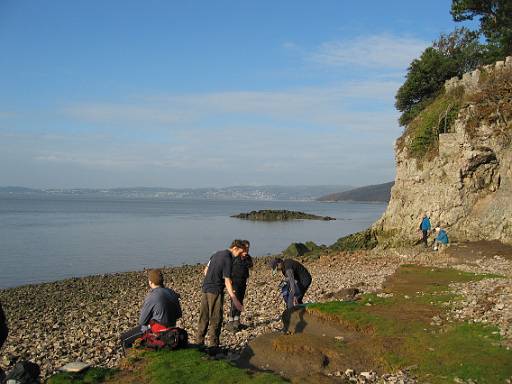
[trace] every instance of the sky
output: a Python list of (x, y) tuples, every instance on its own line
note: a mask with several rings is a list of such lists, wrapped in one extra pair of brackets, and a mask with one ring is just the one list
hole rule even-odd
[(113, 0), (0, 0), (0, 186), (23, 186), (37, 188), (99, 188), (143, 186), (179, 188), (242, 185), (366, 185), (392, 181), (395, 175), (394, 142), (402, 133), (393, 97), (404, 79), (408, 65), (442, 33), (448, 33), (458, 26), (449, 15), (451, 1), (369, 0), (287, 0), (145, 1)]

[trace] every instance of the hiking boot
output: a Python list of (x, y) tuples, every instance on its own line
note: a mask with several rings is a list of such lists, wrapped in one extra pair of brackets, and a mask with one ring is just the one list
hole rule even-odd
[(238, 327), (238, 329), (239, 331), (244, 330), (249, 328), (249, 326), (245, 324), (240, 323)]
[(230, 321), (226, 324), (225, 329), (228, 331), (233, 332), (237, 332), (238, 329), (236, 325), (235, 326), (235, 321)]
[(217, 346), (211, 346), (206, 349), (206, 353), (211, 357), (217, 357), (218, 355), (223, 353), (223, 349), (221, 347)]

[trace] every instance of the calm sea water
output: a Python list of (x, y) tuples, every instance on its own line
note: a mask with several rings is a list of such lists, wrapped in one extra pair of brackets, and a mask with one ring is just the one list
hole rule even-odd
[[(304, 242), (310, 240), (320, 244), (331, 244), (339, 237), (365, 228), (378, 219), (385, 209), (385, 204), (300, 202), (290, 201), (217, 201), (193, 200), (102, 199), (40, 197), (0, 198), (0, 288), (88, 275), (135, 270), (146, 268), (206, 262), (214, 251), (226, 248), (233, 238), (242, 238), (251, 240), (251, 254), (257, 256), (278, 253), (292, 242)], [(286, 209), (336, 217), (337, 221), (252, 222), (228, 217), (230, 215), (259, 209)]]

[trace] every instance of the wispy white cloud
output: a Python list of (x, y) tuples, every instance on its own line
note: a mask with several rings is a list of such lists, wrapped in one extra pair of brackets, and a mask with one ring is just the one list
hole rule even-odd
[(14, 117), (17, 115), (13, 112), (5, 111), (0, 111), (0, 119), (3, 118), (9, 118)]
[(350, 66), (354, 65), (359, 67), (368, 68), (405, 69), (413, 59), (419, 56), (420, 54), (430, 43), (413, 37), (396, 36), (384, 34), (380, 35), (361, 36), (350, 40), (341, 40), (325, 42), (321, 44), (318, 48), (308, 55), (307, 59), (323, 66)]
[(175, 110), (170, 111), (162, 108), (147, 106), (125, 104), (99, 103), (83, 103), (69, 105), (63, 108), (62, 112), (71, 117), (86, 121), (95, 122), (119, 122), (145, 123), (149, 121), (170, 124), (178, 123), (186, 119), (183, 113)]
[[(203, 125), (212, 119), (239, 120), (245, 118), (264, 118), (274, 120), (273, 125), (292, 124), (304, 124), (315, 125), (319, 127), (327, 125), (333, 128), (350, 125), (357, 125), (359, 129), (374, 129), (375, 125), (372, 121), (368, 123), (369, 116), (367, 112), (351, 110), (356, 103), (362, 104), (366, 103), (370, 106), (377, 102), (390, 104), (399, 83), (395, 81), (365, 81), (363, 82), (353, 82), (325, 87), (314, 87), (272, 91), (237, 91), (174, 95), (147, 96), (136, 101), (113, 103), (77, 103), (66, 106), (61, 110), (64, 114), (78, 120), (98, 123), (145, 126), (160, 125), (175, 127), (186, 125)], [(390, 116), (389, 111), (385, 120)]]

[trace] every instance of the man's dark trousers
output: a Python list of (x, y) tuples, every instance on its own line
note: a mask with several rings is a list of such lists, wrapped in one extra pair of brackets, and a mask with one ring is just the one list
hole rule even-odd
[[(242, 280), (244, 281), (233, 281), (233, 289), (237, 298), (240, 302), (242, 305), (245, 296), (247, 283), (246, 284), (246, 280)], [(231, 300), (231, 305), (229, 315), (230, 318), (240, 318), (241, 313), (234, 305), (233, 300)]]
[(203, 292), (201, 300), (200, 315), (196, 340), (198, 344), (204, 344), (204, 338), (208, 332), (210, 342), (210, 346), (214, 347), (219, 346), (219, 340), (222, 326), (223, 318), (224, 292), (218, 293), (213, 293)]
[(422, 230), (422, 236), (423, 234), (422, 240), (424, 244), (425, 247), (429, 246), (428, 245), (428, 231), (426, 230)]
[(135, 340), (143, 336), (144, 332), (143, 333), (142, 328), (139, 324), (139, 326), (133, 328), (121, 334), (120, 338), (123, 349), (123, 351), (128, 348), (132, 347)]

